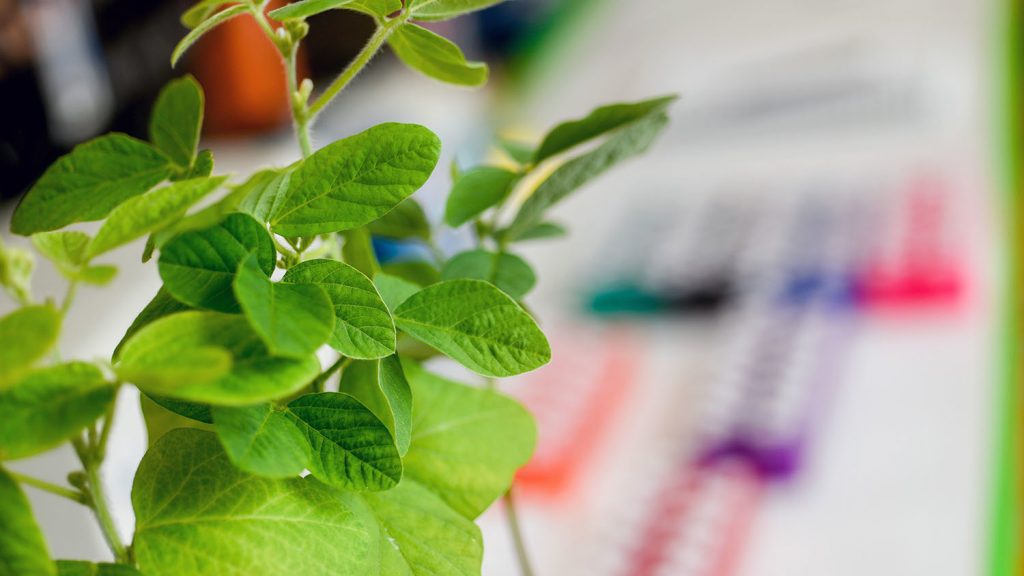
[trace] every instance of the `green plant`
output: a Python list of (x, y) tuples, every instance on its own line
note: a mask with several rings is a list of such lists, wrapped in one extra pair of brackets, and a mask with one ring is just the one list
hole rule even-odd
[[(174, 61), (204, 32), (241, 14), (254, 17), (283, 56), (302, 159), (285, 168), (264, 169), (237, 185), (213, 173), (213, 154), (197, 150), (203, 118), (203, 93), (190, 76), (169, 83), (154, 106), (149, 142), (114, 133), (82, 144), (56, 162), (29, 191), (13, 215), (12, 232), (27, 236), (69, 281), (64, 302), (34, 302), (30, 285), (33, 259), (24, 249), (0, 245), (0, 282), (22, 307), (0, 319), (0, 460), (33, 456), (70, 440), (83, 466), (62, 485), (0, 469), (0, 575), (145, 574), (150, 576), (196, 574), (479, 574), (483, 543), (474, 519), (510, 489), (515, 471), (529, 459), (535, 443), (534, 423), (523, 407), (494, 390), (494, 379), (531, 371), (550, 360), (549, 345), (531, 315), (518, 303), (536, 283), (531, 267), (508, 249), (516, 243), (561, 235), (565, 230), (545, 219), (546, 210), (613, 165), (645, 150), (664, 126), (670, 98), (607, 107), (553, 129), (537, 147), (501, 141), (509, 160), (503, 167), (481, 166), (456, 174), (444, 217), (450, 227), (472, 223), (479, 247), (448, 259), (433, 243), (434, 230), (411, 195), (431, 176), (441, 150), (437, 137), (422, 125), (384, 124), (313, 151), (309, 125), (386, 42), (408, 66), (446, 82), (475, 86), (486, 81), (487, 67), (466, 61), (458, 47), (413, 22), (447, 19), (498, 2), (494, 0), (420, 0), (405, 7), (399, 0), (304, 0), (264, 15), (264, 4), (203, 0), (182, 17), (192, 30), (174, 52)], [(64, 361), (56, 351), (62, 321), (80, 283), (105, 285), (117, 271), (95, 261), (106, 252), (148, 236), (142, 260), (156, 259), (163, 286), (132, 324), (108, 362)], [(120, 386), (138, 387), (151, 443), (131, 489), (137, 524), (132, 543), (123, 542), (109, 512), (100, 475)], [(311, 101), (312, 83), (296, 77), (295, 55), (310, 15), (338, 7), (369, 14), (379, 26), (366, 47), (327, 89)], [(92, 509), (114, 556), (112, 565), (52, 560), (20, 485), (67, 497)], [(414, 240), (430, 246), (438, 261), (411, 266), (380, 266), (369, 243), (372, 235)], [(484, 388), (455, 383), (423, 370), (421, 360), (443, 353), (488, 380)], [(93, 237), (66, 226), (104, 220)], [(324, 371), (315, 354), (328, 347), (338, 359)], [(221, 190), (227, 191), (201, 209), (190, 209)], [(502, 215), (529, 192), (512, 217)]]

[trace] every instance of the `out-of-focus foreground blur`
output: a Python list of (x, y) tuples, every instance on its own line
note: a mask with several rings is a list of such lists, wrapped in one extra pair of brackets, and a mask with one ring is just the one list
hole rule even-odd
[[(1009, 6), (1001, 0), (515, 0), (435, 28), (492, 65), (492, 81), (479, 92), (455, 88), (415, 75), (384, 54), (321, 118), (313, 136), (319, 146), (384, 121), (421, 122), (445, 142), (442, 162), (468, 166), (494, 153), (485, 147), (495, 133), (535, 139), (555, 121), (580, 115), (598, 104), (679, 92), (670, 127), (648, 155), (629, 163), (556, 210), (570, 237), (529, 245), (522, 255), (535, 265), (541, 285), (526, 301), (552, 339), (553, 363), (501, 386), (533, 409), (540, 431), (539, 449), (516, 483), (526, 541), (539, 576), (813, 576), (1017, 574), (1013, 450), (1019, 407), (1008, 381), (1018, 359), (1010, 291), (1014, 205), (1008, 166), (1019, 164), (1010, 147), (1009, 80)], [(0, 215), (5, 243), (27, 244), (7, 234), (10, 215), (19, 197), (54, 159), (78, 142), (113, 129), (144, 137), (152, 99), (167, 79), (192, 71), (207, 90), (207, 122), (203, 145), (216, 153), (216, 172), (242, 178), (260, 166), (287, 164), (299, 156), (288, 123), (283, 77), (275, 54), (252, 23), (240, 18), (202, 41), (177, 71), (167, 64), (188, 0), (0, 0)], [(121, 272), (110, 288), (84, 289), (66, 324), (63, 351), (70, 357), (101, 357), (110, 351), (159, 285), (156, 268), (138, 263), (139, 244), (112, 254)], [(300, 65), (321, 87), (358, 51), (371, 29), (361, 16), (335, 10), (316, 17)], [(105, 558), (102, 540), (85, 508), (34, 491), (30, 496), (57, 558)], [(130, 478), (147, 444), (136, 402), (121, 401), (106, 473), (121, 529), (131, 530)], [(484, 575), (518, 573), (500, 504), (481, 519), (486, 541)], [(12, 467), (56, 479), (72, 468), (72, 451), (63, 449)], [(417, 197), (437, 221), (451, 180), (440, 168)], [(42, 264), (34, 283), (43, 296), (60, 295), (66, 286), (55, 271)], [(471, 246), (467, 230), (447, 230), (439, 242), (450, 253)], [(379, 243), (380, 258), (417, 258), (417, 247)]]

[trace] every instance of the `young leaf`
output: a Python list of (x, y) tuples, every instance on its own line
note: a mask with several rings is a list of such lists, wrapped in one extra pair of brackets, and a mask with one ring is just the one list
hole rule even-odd
[(239, 312), (240, 308), (233, 293), (232, 284), (238, 267), (250, 253), (256, 253), (261, 271), (268, 275), (274, 271), (276, 252), (271, 237), (263, 227), (249, 216), (242, 214), (232, 214), (215, 226), (201, 230), (186, 232), (166, 244), (162, 250), (158, 264), (159, 272), (165, 287), (174, 298), (190, 306), (232, 313)]
[(49, 551), (41, 531), (33, 515), (28, 499), (16, 482), (7, 472), (0, 468), (0, 569), (5, 576), (35, 575), (42, 576), (56, 576), (57, 572), (56, 567), (50, 558)]
[(219, 25), (247, 12), (250, 10), (250, 5), (243, 3), (225, 9), (215, 13), (200, 22), (178, 43), (173, 52), (171, 58), (171, 66), (174, 67), (182, 55), (197, 41), (208, 32)]
[(238, 211), (238, 205), (244, 198), (243, 191), (237, 187), (217, 201), (192, 214), (186, 216), (166, 227), (156, 231), (151, 235), (142, 259), (144, 263), (149, 261), (155, 249), (162, 248), (171, 240), (183, 233), (209, 228), (217, 225), (230, 215)]
[(342, 256), (345, 262), (349, 264), (367, 277), (372, 279), (380, 270), (369, 227), (363, 226), (343, 233), (344, 241), (342, 248)]
[(553, 222), (542, 222), (526, 230), (517, 236), (516, 241), (521, 242), (534, 240), (549, 239), (565, 236), (568, 232), (566, 228), (560, 224)]
[(76, 222), (100, 220), (127, 199), (144, 193), (171, 174), (172, 168), (166, 157), (146, 143), (122, 134), (109, 134), (79, 145), (51, 165), (20, 202), (12, 218), (10, 230), (16, 234), (29, 235), (44, 231), (55, 230)]
[(214, 167), (214, 158), (211, 150), (205, 149), (199, 152), (191, 167), (184, 171), (177, 173), (171, 177), (171, 181), (177, 181), (203, 177), (208, 177), (212, 174)]
[(282, 21), (290, 19), (304, 19), (309, 17), (332, 9), (343, 8), (353, 0), (300, 0), (269, 12), (268, 15), (275, 20)]
[(430, 224), (422, 207), (412, 198), (407, 198), (393, 210), (369, 225), (370, 232), (375, 236), (380, 236), (389, 238), (400, 239), (416, 238), (428, 241), (431, 235), (431, 229)]
[(350, 266), (337, 261), (317, 259), (304, 262), (290, 269), (282, 279), (282, 283), (316, 285), (325, 290), (333, 306), (334, 325), (332, 334), (327, 343), (337, 351), (349, 357), (359, 359), (374, 359), (390, 355), (395, 351), (396, 336), (395, 327), (391, 315), (374, 286), (365, 276)]
[(342, 374), (340, 389), (356, 398), (382, 421), (390, 431), (401, 456), (405, 456), (408, 450), (411, 437), (411, 421), (412, 401), (411, 390), (397, 356), (389, 356), (380, 360), (356, 362), (348, 366)]
[(456, 227), (469, 221), (485, 211), (503, 201), (509, 194), (519, 179), (519, 174), (500, 168), (484, 166), (474, 168), (462, 173), (456, 181), (448, 198), (445, 211), (445, 221), (449, 226)]
[[(319, 372), (319, 364), (314, 356), (300, 359), (270, 357), (260, 338), (242, 316), (193, 311), (174, 314), (160, 319), (140, 330), (123, 345), (115, 370), (124, 380), (134, 383), (145, 392), (174, 399), (221, 406), (246, 406), (288, 396), (309, 383)], [(216, 355), (218, 351), (228, 353), (232, 361), (229, 373), (215, 377), (220, 368)], [(179, 374), (192, 371), (193, 377), (168, 377), (172, 369)]]
[(87, 234), (77, 231), (54, 231), (34, 234), (31, 237), (33, 244), (41, 254), (55, 264), (59, 271), (66, 276), (75, 274), (86, 261), (86, 252), (90, 239)]
[(73, 362), (37, 370), (8, 389), (0, 391), (0, 460), (17, 459), (41, 453), (59, 445), (102, 416), (114, 398), (115, 387), (106, 381), (100, 371), (89, 363)]
[(186, 27), (190, 29), (196, 28), (200, 24), (214, 14), (215, 11), (222, 6), (233, 3), (231, 0), (201, 0), (187, 10), (181, 17), (180, 22)]
[(142, 195), (131, 198), (113, 210), (88, 246), (86, 257), (90, 259), (168, 225), (182, 217), (188, 208), (219, 187), (225, 182), (226, 176), (216, 178), (200, 178), (177, 182)]
[(179, 428), (164, 435), (143, 458), (136, 474), (131, 497), (137, 520), (133, 549), (140, 571), (148, 576), (179, 576), (187, 574), (215, 574), (221, 576), (250, 576), (256, 574), (361, 574), (369, 544), (368, 530), (334, 491), (318, 483), (300, 479), (275, 480), (250, 475), (232, 466), (213, 433)]
[(535, 147), (527, 143), (511, 139), (503, 138), (499, 140), (499, 146), (512, 160), (521, 165), (532, 164), (535, 153)]
[(334, 326), (333, 304), (323, 288), (316, 285), (304, 284), (273, 283), (260, 268), (256, 254), (250, 254), (239, 267), (234, 283), (235, 296), (250, 324), (263, 340), (272, 355), (302, 358), (314, 354), (319, 347), (325, 343), (332, 334)]
[(0, 235), (0, 286), (7, 290), (14, 299), (23, 303), (31, 301), (31, 279), (36, 264), (32, 252), (22, 248), (6, 245)]
[(526, 464), (533, 452), (536, 442), (536, 427), (530, 414), (517, 402), (496, 392), (463, 385), (427, 372), (413, 362), (402, 362), (413, 392), (413, 416), (412, 443), (405, 459), (406, 477), (421, 484), (437, 494), (454, 509), (467, 518), (474, 519), (506, 492), (517, 469)]
[(518, 300), (523, 298), (536, 284), (536, 276), (529, 264), (518, 256), (504, 252), (496, 253), (481, 249), (460, 253), (449, 260), (442, 269), (441, 277), (444, 281), (462, 278), (488, 281), (513, 298)]
[(7, 387), (27, 374), (33, 365), (45, 355), (55, 345), (60, 330), (61, 316), (57, 310), (48, 305), (24, 307), (0, 318), (0, 389)]
[(204, 98), (202, 90), (198, 83), (191, 75), (172, 80), (160, 93), (156, 102), (150, 119), (149, 130), (150, 139), (154, 146), (181, 168), (190, 168), (195, 160), (203, 121), (204, 105)]
[(486, 8), (499, 3), (504, 0), (412, 0), (411, 7), (413, 19), (423, 21), (435, 21), (451, 19), (461, 15)]
[(453, 84), (475, 87), (485, 84), (488, 77), (488, 68), (486, 64), (478, 62), (468, 62), (460, 48), (445, 38), (414, 24), (408, 24), (397, 28), (387, 41), (398, 57), (409, 67), (437, 80)]
[(305, 437), (291, 420), (268, 404), (252, 406), (232, 408), (216, 407), (212, 410), (217, 434), (230, 460), (240, 469), (256, 475), (273, 478), (295, 477), (307, 467), (310, 457), (310, 447)]
[(387, 274), (378, 274), (374, 279), (374, 283), (383, 300), (386, 304), (389, 310), (394, 310), (406, 300), (421, 289), (421, 287), (400, 277)]
[(457, 576), (480, 575), (483, 552), (483, 539), (479, 529), (471, 520), (459, 514), (427, 488), (406, 478), (397, 488), (384, 492), (359, 495), (381, 533), (369, 555), (374, 565), (367, 573), (387, 575), (424, 575), (441, 574)]
[(118, 360), (120, 350), (126, 341), (137, 332), (154, 321), (178, 312), (192, 310), (192, 307), (175, 300), (170, 294), (162, 285), (154, 297), (138, 315), (128, 329), (116, 347), (112, 355), (113, 362)]
[(89, 284), (98, 285), (106, 285), (116, 276), (118, 269), (112, 265), (93, 265), (82, 268), (76, 277), (81, 281)]
[(640, 102), (615, 104), (597, 108), (585, 118), (562, 123), (557, 126), (548, 133), (534, 155), (533, 163), (539, 163), (549, 158), (609, 132), (652, 115), (663, 113), (668, 106), (677, 99), (677, 96), (667, 96)]
[(239, 211), (250, 215), (257, 220), (264, 223), (270, 222), (272, 216), (280, 210), (281, 203), (285, 200), (289, 187), (292, 169), (267, 169), (256, 173), (238, 187), (243, 199), (239, 202)]
[(93, 563), (85, 561), (73, 560), (56, 560), (57, 576), (142, 576), (140, 572), (132, 566), (124, 564), (102, 563)]
[(514, 220), (502, 233), (507, 241), (517, 240), (520, 235), (541, 222), (546, 211), (558, 202), (620, 162), (645, 152), (667, 124), (669, 119), (663, 110), (645, 117), (616, 131), (608, 140), (592, 151), (571, 160), (561, 166), (537, 188), (521, 207)]
[(494, 377), (506, 377), (536, 369), (549, 361), (551, 354), (548, 342), (532, 318), (515, 301), (487, 282), (463, 279), (446, 281), (428, 287), (413, 295), (393, 311), (397, 327), (449, 356), (479, 374)]
[(292, 174), (287, 197), (270, 221), (275, 232), (287, 237), (305, 236), (347, 230), (368, 224), (386, 214), (425, 183), (436, 165), (441, 149), (437, 136), (420, 125), (386, 123), (326, 146), (304, 160)]
[(402, 476), (402, 461), (388, 428), (367, 408), (350, 395), (326, 392), (301, 396), (288, 405), (287, 413), (306, 437), (313, 451), (309, 469), (319, 480), (335, 486), (358, 491), (372, 491), (387, 490), (397, 485)]

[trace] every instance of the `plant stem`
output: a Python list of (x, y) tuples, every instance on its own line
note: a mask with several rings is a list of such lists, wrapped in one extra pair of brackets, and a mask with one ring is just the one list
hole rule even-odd
[(130, 559), (126, 548), (120, 538), (108, 506), (100, 473), (101, 462), (96, 460), (94, 450), (86, 445), (84, 438), (80, 436), (73, 439), (72, 443), (85, 471), (88, 490), (88, 502), (96, 517), (105, 538), (117, 562), (122, 563), (130, 563)]
[(506, 509), (506, 516), (509, 528), (512, 535), (518, 560), (520, 567), (520, 572), (522, 576), (532, 576), (534, 574), (526, 547), (518, 517), (517, 510), (513, 494), (513, 487), (510, 487), (504, 497)]
[(303, 158), (309, 157), (313, 151), (309, 128), (310, 116), (306, 101), (301, 96), (297, 74), (297, 59), (298, 45), (297, 42), (285, 56), (286, 71), (288, 88), (294, 127)]
[(78, 286), (78, 280), (76, 279), (70, 281), (60, 310), (62, 317), (66, 316), (76, 295)]
[(358, 74), (369, 62), (396, 28), (404, 24), (408, 16), (407, 14), (380, 25), (364, 47), (360, 52), (318, 98), (308, 107), (308, 120), (312, 121)]
[(88, 498), (80, 491), (64, 487), (33, 477), (8, 470), (8, 474), (13, 478), (19, 482), (33, 487), (74, 501), (84, 505), (88, 505)]
[(342, 356), (336, 361), (314, 380), (311, 384), (314, 393), (324, 392), (324, 387), (328, 379), (335, 373), (343, 369), (353, 360), (348, 357)]

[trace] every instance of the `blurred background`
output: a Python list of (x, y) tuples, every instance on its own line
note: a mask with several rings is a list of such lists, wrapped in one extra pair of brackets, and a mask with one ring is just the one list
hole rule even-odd
[[(495, 134), (536, 140), (556, 121), (581, 116), (597, 105), (679, 92), (669, 129), (648, 155), (616, 170), (555, 210), (570, 237), (524, 246), (542, 281), (527, 301), (551, 338), (555, 361), (534, 373), (501, 383), (535, 412), (541, 433), (537, 454), (516, 481), (525, 536), (538, 575), (787, 576), (1012, 574), (1012, 501), (997, 489), (1012, 471), (999, 430), (1007, 405), (1005, 344), (1011, 202), (1004, 189), (1003, 166), (1021, 159), (1002, 155), (1006, 3), (995, 0), (516, 0), (433, 28), (492, 66), (492, 80), (483, 91), (461, 90), (418, 76), (384, 52), (320, 120), (313, 137), (319, 146), (384, 121), (420, 122), (440, 135), (445, 149), (439, 168), (417, 198), (439, 222), (453, 161), (466, 168), (489, 157)], [(6, 231), (15, 202), (51, 162), (77, 143), (112, 129), (145, 138), (149, 110), (159, 89), (172, 78), (191, 71), (207, 90), (204, 148), (213, 149), (217, 172), (240, 180), (259, 167), (287, 165), (299, 156), (290, 128), (281, 63), (255, 24), (241, 17), (208, 35), (175, 71), (168, 56), (185, 31), (178, 21), (190, 0), (0, 0), (0, 215), (5, 243), (28, 245)], [(121, 272), (110, 288), (83, 288), (62, 344), (68, 357), (105, 357), (160, 284), (155, 267), (138, 263), (139, 244), (112, 253)], [(300, 66), (321, 87), (364, 45), (373, 23), (358, 14), (338, 10), (314, 16)], [(86, 509), (33, 491), (30, 496), (57, 558), (106, 558), (103, 541)], [(129, 483), (147, 442), (136, 402), (122, 399), (106, 471), (123, 531), (131, 531)], [(519, 573), (500, 504), (481, 519), (486, 541), (484, 575)], [(47, 478), (61, 478), (74, 466), (71, 451), (62, 449), (14, 466)], [(42, 295), (61, 295), (65, 284), (43, 262), (34, 283)], [(471, 246), (468, 230), (444, 230), (439, 243), (450, 254)], [(381, 259), (416, 259), (419, 248), (378, 242)]]

